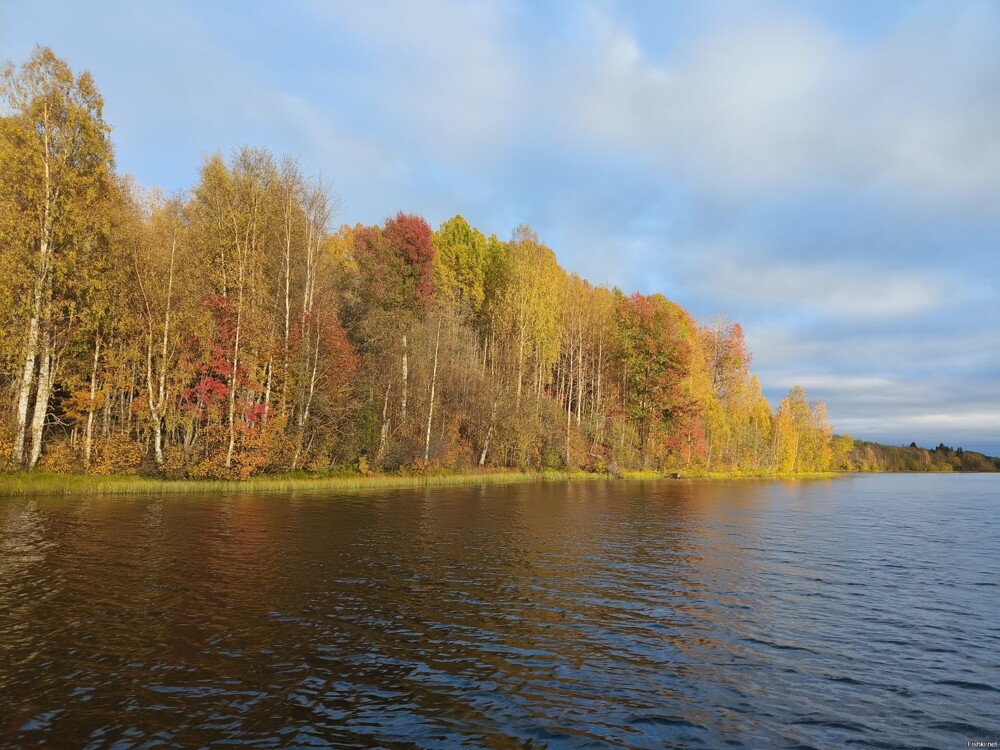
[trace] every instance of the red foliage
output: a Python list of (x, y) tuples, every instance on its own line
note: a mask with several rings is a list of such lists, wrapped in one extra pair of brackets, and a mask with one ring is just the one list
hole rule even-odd
[(221, 401), (228, 397), (229, 389), (226, 383), (220, 378), (209, 375), (203, 375), (198, 381), (194, 388), (189, 390), (196, 394), (200, 402), (210, 402)]
[[(212, 295), (204, 299), (202, 304), (211, 314), (215, 322), (213, 336), (207, 357), (193, 336), (186, 339), (183, 351), (180, 356), (180, 367), (193, 373), (191, 380), (194, 384), (181, 390), (180, 407), (182, 411), (193, 412), (201, 416), (208, 415), (219, 417), (232, 387), (232, 360), (236, 326), (236, 315), (231, 299), (221, 295)], [(236, 387), (256, 389), (257, 384), (252, 380), (244, 367), (238, 363), (236, 374)], [(248, 423), (256, 423), (257, 418), (255, 407), (250, 407), (246, 417)]]
[(402, 308), (420, 315), (425, 314), (433, 302), (435, 249), (432, 241), (433, 233), (428, 223), (420, 216), (400, 213), (387, 220), (384, 227), (360, 227), (355, 231), (354, 250), (360, 266), (363, 293), (373, 303), (385, 309)]
[(746, 379), (752, 355), (747, 351), (742, 327), (737, 322), (730, 325), (714, 325), (701, 330), (710, 375), (716, 394), (719, 398), (725, 399), (736, 385)]
[(395, 217), (386, 221), (384, 235), (390, 245), (406, 262), (414, 270), (416, 290), (426, 305), (430, 303), (433, 292), (433, 278), (435, 249), (433, 243), (433, 232), (427, 221), (417, 215), (398, 213)]
[(211, 314), (216, 324), (215, 333), (217, 345), (231, 350), (235, 339), (236, 321), (236, 312), (233, 308), (232, 300), (228, 296), (220, 295), (210, 295), (203, 300), (202, 304)]
[(263, 402), (256, 404), (249, 404), (243, 411), (242, 416), (246, 431), (250, 431), (255, 426), (263, 419), (267, 411), (265, 404)]
[(683, 310), (660, 295), (635, 294), (619, 300), (620, 357), (626, 373), (627, 415), (637, 424), (643, 446), (656, 452), (681, 450), (692, 436), (692, 423), (697, 413), (697, 404), (684, 386), (691, 364), (691, 322)]
[(329, 366), (327, 377), (327, 388), (337, 393), (341, 393), (352, 384), (358, 365), (358, 359), (349, 340), (347, 333), (338, 316), (331, 309), (319, 315), (317, 322), (320, 327), (321, 335), (321, 347)]

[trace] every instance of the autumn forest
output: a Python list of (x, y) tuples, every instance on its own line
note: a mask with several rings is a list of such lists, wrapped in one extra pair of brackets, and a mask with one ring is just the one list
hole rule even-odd
[(485, 235), (458, 215), (434, 229), (420, 216), (399, 212), (376, 226), (337, 226), (338, 198), (306, 166), (252, 147), (206, 158), (189, 191), (170, 197), (117, 173), (101, 95), (88, 73), (77, 75), (48, 49), (38, 48), (22, 66), (7, 64), (0, 79), (5, 109), (0, 120), (0, 339), (0, 469), (234, 478), (292, 471), (414, 472), (466, 468), (567, 469), (618, 473), (630, 470), (775, 473), (851, 468), (853, 440), (833, 436), (823, 407), (796, 386), (773, 411), (752, 373), (741, 327), (720, 319), (704, 325), (660, 294), (631, 294), (591, 283), (561, 268), (552, 250), (527, 226), (518, 226), (507, 240)]

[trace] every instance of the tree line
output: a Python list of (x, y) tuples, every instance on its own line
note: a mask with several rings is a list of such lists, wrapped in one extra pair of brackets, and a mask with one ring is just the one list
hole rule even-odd
[(796, 386), (773, 411), (750, 367), (741, 326), (721, 319), (704, 325), (662, 295), (626, 294), (567, 273), (531, 227), (519, 226), (506, 241), (479, 231), (458, 215), (434, 229), (421, 217), (400, 212), (376, 226), (333, 226), (338, 202), (324, 181), (311, 177), (296, 160), (249, 147), (206, 158), (191, 190), (171, 197), (117, 174), (101, 96), (88, 73), (76, 75), (47, 48), (37, 48), (23, 65), (3, 67), (0, 88), (5, 108), (0, 119), (0, 385), (6, 405), (0, 418), (0, 467), (102, 473), (142, 471), (170, 476), (231, 477), (295, 470), (417, 471), (437, 467), (567, 468), (614, 472), (633, 469), (769, 472), (821, 471), (844, 462), (853, 444), (832, 437), (824, 409)]
[(1000, 472), (1000, 458), (985, 455), (979, 452), (953, 448), (940, 443), (935, 449), (919, 448), (914, 441), (908, 446), (892, 446), (858, 440), (853, 442), (851, 450), (846, 453), (846, 459), (833, 468), (849, 471), (928, 472)]

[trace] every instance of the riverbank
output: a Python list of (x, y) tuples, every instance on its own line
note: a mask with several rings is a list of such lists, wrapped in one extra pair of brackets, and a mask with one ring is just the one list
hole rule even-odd
[[(23, 496), (97, 494), (118, 495), (203, 493), (233, 494), (329, 490), (338, 491), (373, 489), (392, 489), (481, 484), (497, 484), (554, 481), (612, 479), (610, 475), (584, 472), (548, 471), (543, 472), (494, 471), (447, 474), (400, 475), (385, 474), (361, 475), (287, 475), (263, 476), (244, 481), (226, 480), (177, 480), (148, 477), (115, 475), (107, 476), (61, 474), (38, 472), (0, 473), (0, 496)], [(622, 477), (630, 479), (658, 479), (663, 477), (657, 472), (629, 472)]]
[(756, 471), (754, 472), (691, 472), (683, 474), (681, 478), (688, 479), (736, 480), (741, 479), (826, 479), (839, 477), (854, 472), (834, 471), (812, 472), (772, 472)]
[(759, 474), (740, 476), (722, 473), (696, 473), (677, 475), (648, 471), (625, 472), (619, 477), (602, 473), (554, 471), (538, 472), (503, 471), (410, 475), (376, 474), (372, 475), (288, 475), (264, 476), (245, 481), (223, 480), (177, 480), (148, 477), (116, 475), (106, 476), (26, 472), (0, 474), (0, 497), (62, 495), (127, 495), (205, 493), (233, 494), (308, 491), (346, 491), (376, 489), (395, 489), (482, 484), (607, 480), (618, 478), (632, 480), (656, 480), (672, 478), (691, 479), (782, 478), (794, 479), (835, 477), (835, 472), (804, 474), (769, 475)]

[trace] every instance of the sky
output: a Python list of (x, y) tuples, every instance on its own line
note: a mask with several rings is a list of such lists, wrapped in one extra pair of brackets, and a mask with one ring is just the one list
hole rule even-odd
[(613, 0), (396, 0), (356, 2), (102, 2), (4, 0), (0, 7), (0, 58), (23, 62), (35, 44), (48, 45), (76, 71), (89, 69), (104, 96), (119, 170), (172, 192), (192, 188), (204, 155), (251, 144), (298, 157), (306, 172), (329, 180), (342, 203), (337, 223), (378, 223), (400, 210), (422, 214), (434, 226), (458, 213), (486, 232), (506, 239), (517, 224), (530, 224), (568, 270), (629, 292), (661, 292), (707, 322), (720, 314), (742, 324), (766, 395), (775, 405), (795, 383), (826, 404), (836, 432), (894, 444), (953, 445), (1000, 455), (1000, 3), (990, 1), (750, 0), (617, 2)]

